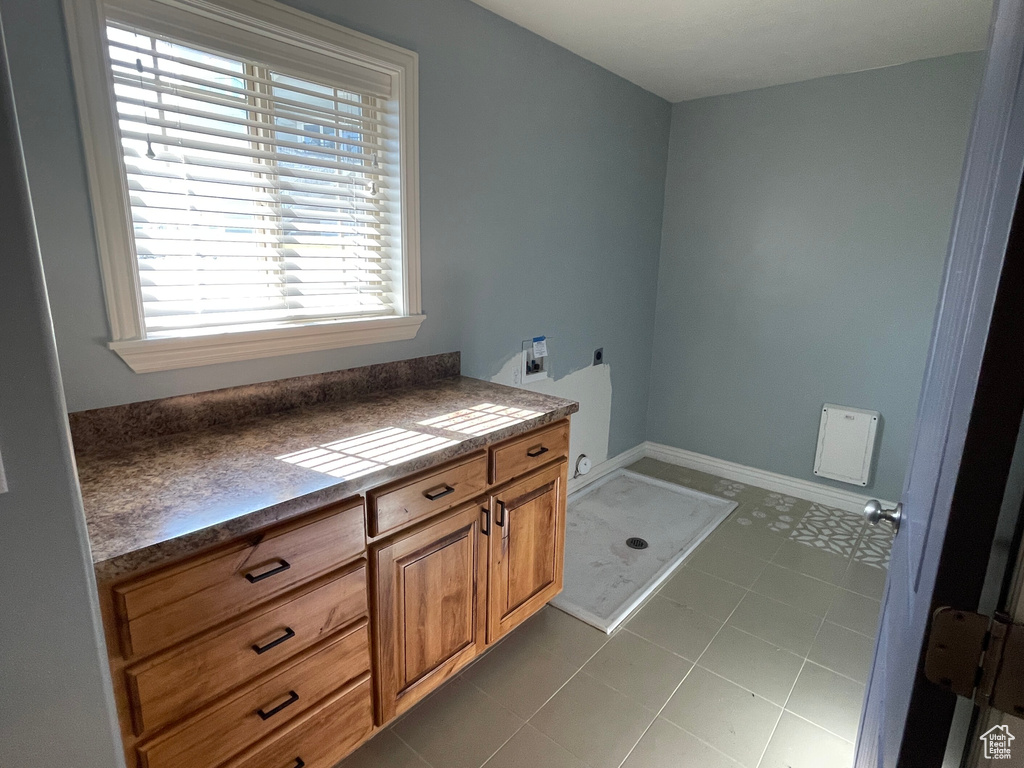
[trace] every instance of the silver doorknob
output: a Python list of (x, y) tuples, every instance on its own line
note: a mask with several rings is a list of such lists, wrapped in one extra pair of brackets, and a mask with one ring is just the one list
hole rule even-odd
[(898, 532), (902, 518), (902, 503), (898, 503), (894, 509), (884, 509), (879, 501), (872, 499), (865, 504), (864, 511), (864, 515), (868, 523), (872, 525), (877, 525), (880, 521), (885, 520), (889, 522), (892, 526), (894, 534)]

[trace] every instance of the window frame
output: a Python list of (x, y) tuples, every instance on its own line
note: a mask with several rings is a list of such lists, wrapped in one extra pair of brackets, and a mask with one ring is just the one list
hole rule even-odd
[[(269, 0), (63, 0), (104, 295), (111, 336), (108, 346), (137, 373), (165, 370), (415, 338), (423, 319), (420, 288), (418, 146), (418, 54)], [(169, 23), (163, 17), (187, 14), (197, 43), (205, 41), (204, 30), (233, 27), (245, 36), (258, 35), (274, 46), (295, 46), (297, 52), (308, 51), (312, 69), (326, 57), (344, 68), (346, 63), (388, 74), (392, 79), (392, 99), (397, 103), (399, 226), (401, 313), (394, 315), (317, 320), (268, 329), (208, 333), (171, 337), (146, 337), (139, 276), (105, 32), (109, 9), (119, 21), (134, 16), (143, 27), (148, 17), (158, 25)]]

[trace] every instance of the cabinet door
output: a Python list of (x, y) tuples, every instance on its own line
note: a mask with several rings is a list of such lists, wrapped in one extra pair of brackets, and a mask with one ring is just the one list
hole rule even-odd
[(564, 556), (567, 463), (563, 462), (531, 475), (500, 490), (491, 497), (493, 528), (489, 540), (490, 554), (488, 592), (488, 642), (495, 641), (541, 608), (562, 589)]
[(373, 550), (376, 567), (376, 602), (375, 619), (378, 661), (377, 690), (379, 723), (383, 724), (406, 710), (473, 659), (485, 646), (486, 551), (482, 548), (481, 523), (485, 521), (488, 509), (475, 502), (424, 528), (415, 529)]

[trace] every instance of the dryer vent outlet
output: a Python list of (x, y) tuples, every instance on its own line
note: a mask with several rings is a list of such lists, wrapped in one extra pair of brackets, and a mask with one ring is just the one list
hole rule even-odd
[(586, 474), (591, 470), (592, 464), (590, 459), (584, 454), (580, 454), (577, 459), (575, 467), (574, 477), (578, 477)]

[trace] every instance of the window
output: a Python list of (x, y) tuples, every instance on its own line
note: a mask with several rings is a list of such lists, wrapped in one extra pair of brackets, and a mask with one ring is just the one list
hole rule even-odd
[(416, 55), (265, 0), (174, 0), (105, 0), (94, 5), (68, 0), (66, 4), (112, 340), (110, 346), (139, 372), (414, 337), (420, 324), (416, 149)]

